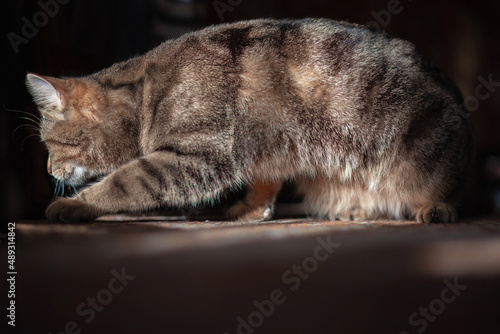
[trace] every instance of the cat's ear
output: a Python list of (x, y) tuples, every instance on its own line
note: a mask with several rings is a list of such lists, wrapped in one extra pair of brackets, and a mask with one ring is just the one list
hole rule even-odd
[(59, 119), (64, 119), (64, 115), (63, 111), (66, 103), (61, 85), (64, 85), (65, 80), (44, 76), (37, 75), (29, 73), (27, 74), (26, 83), (28, 89), (34, 100), (41, 112), (46, 112)]

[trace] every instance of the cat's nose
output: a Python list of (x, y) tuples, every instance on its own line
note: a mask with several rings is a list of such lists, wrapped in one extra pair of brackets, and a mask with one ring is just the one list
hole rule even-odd
[(47, 165), (47, 172), (52, 176), (53, 176), (52, 171), (52, 165), (50, 157), (50, 155), (48, 156)]

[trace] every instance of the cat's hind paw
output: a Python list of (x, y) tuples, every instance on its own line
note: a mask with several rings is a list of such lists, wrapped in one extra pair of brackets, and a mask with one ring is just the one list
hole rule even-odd
[(86, 203), (77, 199), (65, 198), (59, 198), (50, 204), (45, 213), (48, 220), (53, 221), (59, 221), (69, 223), (75, 223), (91, 221), (103, 215), (104, 213), (96, 207)]
[(456, 212), (454, 207), (450, 205), (445, 203), (430, 202), (423, 205), (418, 211), (416, 216), (418, 223), (452, 223), (456, 221)]
[(243, 202), (239, 201), (229, 209), (228, 214), (229, 219), (233, 220), (244, 221), (264, 221), (272, 219), (274, 209), (274, 205), (270, 204), (270, 205), (261, 206), (256, 208), (253, 208), (247, 205)]

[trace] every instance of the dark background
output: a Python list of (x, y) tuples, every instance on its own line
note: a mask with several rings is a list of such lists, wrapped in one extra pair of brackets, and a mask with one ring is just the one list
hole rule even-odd
[[(37, 112), (24, 86), (25, 74), (31, 72), (54, 76), (78, 76), (92, 73), (116, 62), (147, 51), (165, 40), (211, 24), (263, 17), (286, 18), (323, 17), (371, 25), (390, 34), (410, 40), (457, 84), (465, 97), (475, 97), (482, 78), (500, 82), (500, 24), (500, 1), (461, 1), (401, 0), (399, 6), (393, 6), (394, 0), (327, 1), (313, 0), (126, 0), (117, 1), (77, 0), (43, 0), (39, 1), (9, 1), (4, 3), (2, 11), (4, 24), (2, 109), (0, 123), (1, 187), (2, 221), (40, 218), (54, 194), (54, 183), (46, 172), (46, 151), (36, 134), (33, 124), (21, 111), (37, 116)], [(493, 216), (500, 213), (500, 87), (494, 87), (488, 97), (480, 100), (478, 108), (471, 115), (477, 139), (477, 171), (474, 176), (477, 185), (470, 193), (468, 214)], [(24, 39), (17, 45), (12, 43), (13, 34)], [(26, 24), (35, 24), (36, 31), (28, 29)], [(488, 92), (483, 87), (481, 93)]]

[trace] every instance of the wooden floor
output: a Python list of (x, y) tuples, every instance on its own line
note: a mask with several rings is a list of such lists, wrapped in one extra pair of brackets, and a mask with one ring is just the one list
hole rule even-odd
[(368, 222), (333, 222), (303, 219), (279, 220), (263, 223), (239, 223), (224, 221), (183, 221), (181, 217), (139, 217), (111, 216), (90, 224), (80, 225), (49, 224), (44, 221), (17, 222), (16, 228), (16, 331), (23, 333), (344, 333), (500, 333), (500, 221), (493, 219), (470, 220), (456, 224), (434, 225), (390, 221)]

